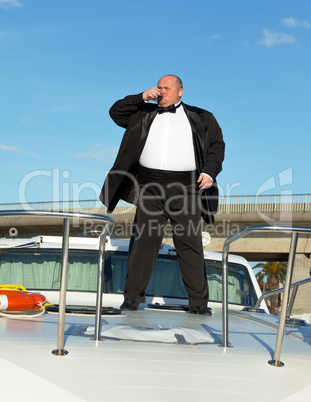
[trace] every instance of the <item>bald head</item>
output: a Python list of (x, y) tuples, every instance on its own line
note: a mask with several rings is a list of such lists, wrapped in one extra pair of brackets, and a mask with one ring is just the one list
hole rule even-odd
[(161, 106), (164, 107), (170, 106), (172, 104), (177, 104), (180, 100), (183, 93), (183, 85), (181, 80), (178, 76), (174, 75), (164, 75), (159, 81), (157, 87), (161, 91), (161, 96), (157, 103)]
[(161, 79), (162, 79), (167, 77), (171, 79), (174, 83), (174, 85), (175, 85), (177, 89), (183, 88), (183, 84), (181, 79), (178, 76), (170, 74), (168, 75), (166, 75), (162, 77), (159, 81), (160, 83)]

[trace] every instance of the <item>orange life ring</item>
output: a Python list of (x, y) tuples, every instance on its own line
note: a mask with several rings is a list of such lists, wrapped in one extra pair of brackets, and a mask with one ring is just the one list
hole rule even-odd
[(41, 308), (44, 303), (46, 302), (46, 298), (42, 294), (22, 291), (6, 290), (0, 290), (0, 311), (28, 311), (35, 310)]

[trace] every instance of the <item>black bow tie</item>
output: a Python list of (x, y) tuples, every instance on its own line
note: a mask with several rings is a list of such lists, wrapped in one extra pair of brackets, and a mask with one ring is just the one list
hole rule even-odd
[(172, 113), (176, 113), (176, 109), (180, 106), (180, 103), (176, 106), (173, 104), (167, 107), (158, 107), (158, 113), (160, 114), (168, 112)]

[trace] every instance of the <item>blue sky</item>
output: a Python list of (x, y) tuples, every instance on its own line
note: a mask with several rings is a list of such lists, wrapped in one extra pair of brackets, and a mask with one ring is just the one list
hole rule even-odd
[(168, 0), (160, 2), (147, 0), (0, 0), (0, 131), (1, 203), (49, 201), (61, 199), (96, 199), (106, 173), (112, 165), (124, 131), (112, 122), (108, 113), (110, 106), (117, 100), (129, 94), (139, 93), (155, 85), (161, 76), (169, 73), (179, 75), (184, 83), (183, 102), (212, 111), (223, 130), (226, 146), (226, 158), (218, 181), (223, 195), (276, 194), (288, 192), (295, 194), (310, 193), (311, 170), (309, 166), (311, 115), (311, 0), (212, 0)]

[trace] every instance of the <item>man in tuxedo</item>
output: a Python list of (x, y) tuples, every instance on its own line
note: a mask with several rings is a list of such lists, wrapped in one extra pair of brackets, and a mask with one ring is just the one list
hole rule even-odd
[(116, 160), (105, 181), (100, 197), (101, 201), (107, 206), (107, 212), (111, 213), (120, 199), (137, 205), (134, 228), (128, 262), (128, 271), (124, 293), (124, 303), (119, 307), (123, 310), (136, 310), (139, 304), (145, 301), (145, 293), (162, 241), (166, 224), (169, 218), (172, 226), (172, 233), (178, 261), (184, 285), (189, 297), (189, 313), (211, 315), (210, 311), (207, 307), (208, 299), (208, 286), (205, 271), (201, 231), (201, 215), (207, 223), (213, 223), (218, 203), (218, 192), (215, 178), (221, 170), (224, 157), (224, 143), (221, 129), (211, 112), (184, 104), (181, 100), (183, 93), (183, 85), (181, 79), (174, 75), (165, 75), (159, 81), (157, 86), (136, 95), (130, 95), (116, 102), (110, 109), (110, 116), (118, 125), (126, 129)]

